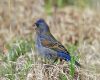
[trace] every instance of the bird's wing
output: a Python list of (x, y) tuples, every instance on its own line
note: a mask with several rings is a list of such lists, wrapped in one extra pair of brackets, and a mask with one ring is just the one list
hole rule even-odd
[(43, 39), (41, 42), (41, 44), (45, 47), (49, 48), (55, 51), (66, 52), (64, 53), (69, 53), (66, 49), (61, 43), (57, 41), (58, 42), (51, 42), (51, 41), (47, 39)]

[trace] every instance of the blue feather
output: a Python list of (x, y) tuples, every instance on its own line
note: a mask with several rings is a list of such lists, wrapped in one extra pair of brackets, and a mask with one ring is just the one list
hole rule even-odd
[[(36, 48), (39, 54), (44, 57), (49, 59), (53, 59), (60, 58), (65, 60), (66, 61), (70, 61), (71, 59), (71, 57), (69, 53), (66, 49), (61, 43), (56, 40), (50, 32), (49, 28), (45, 21), (42, 19), (40, 19), (35, 23), (38, 29), (36, 30), (38, 30), (36, 35), (37, 35), (36, 39), (35, 43), (36, 41)], [(81, 65), (76, 61), (75, 60), (75, 64), (79, 66)]]
[(61, 57), (59, 58), (64, 59), (66, 61), (70, 61), (71, 60), (71, 56), (70, 55), (63, 52), (59, 52), (57, 53), (58, 57)]

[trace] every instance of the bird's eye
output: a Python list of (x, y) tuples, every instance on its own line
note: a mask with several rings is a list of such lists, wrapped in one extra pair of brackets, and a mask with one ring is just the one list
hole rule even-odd
[(35, 26), (39, 27), (39, 24), (37, 23), (35, 23)]

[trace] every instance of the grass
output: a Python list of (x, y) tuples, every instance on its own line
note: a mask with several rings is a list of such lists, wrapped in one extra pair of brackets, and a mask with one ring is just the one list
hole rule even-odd
[[(21, 80), (25, 80), (26, 74), (30, 68), (32, 64), (32, 60), (28, 57), (30, 56), (26, 54), (27, 52), (31, 51), (32, 46), (34, 43), (35, 42), (30, 43), (32, 42), (27, 40), (21, 39), (19, 40), (17, 40), (12, 43), (12, 46), (11, 44), (7, 44), (6, 46), (8, 51), (7, 55), (3, 56), (5, 55), (1, 55), (4, 53), (1, 53), (0, 58), (1, 56), (1, 60), (3, 60), (3, 64), (4, 65), (0, 66), (1, 72), (0, 70), (0, 75), (6, 77), (11, 80), (15, 80), (16, 75), (18, 74), (18, 76), (19, 76)], [(23, 65), (23, 67), (20, 71), (16, 71), (16, 65), (17, 61), (16, 63), (17, 59), (21, 56), (25, 56), (26, 59), (27, 57), (26, 62), (25, 64), (20, 64)]]
[(12, 43), (14, 44), (7, 44), (6, 46), (8, 49), (8, 53), (9, 53), (7, 57), (8, 60), (12, 61), (16, 61), (17, 58), (22, 55), (27, 54), (25, 53), (31, 51), (31, 49), (33, 46), (34, 42), (30, 43), (32, 42), (27, 40), (21, 39), (19, 40), (17, 40)]
[(79, 60), (77, 59), (79, 58), (72, 53), (76, 53), (74, 52), (76, 51), (78, 46), (72, 45), (70, 45), (68, 49), (71, 55), (70, 68), (70, 72), (69, 72), (71, 76), (72, 80), (73, 80), (75, 73), (75, 61)]
[[(11, 80), (15, 80), (17, 76), (20, 80), (25, 80), (27, 74), (30, 69), (30, 67), (31, 69), (34, 62), (32, 61), (35, 61), (31, 58), (30, 57), (28, 53), (28, 52), (32, 52), (31, 51), (32, 46), (34, 49), (34, 42), (30, 40), (19, 39), (10, 44), (7, 44), (6, 46), (8, 50), (8, 52), (6, 56), (2, 55), (0, 55), (1, 59), (2, 57), (3, 62), (3, 66), (0, 66), (0, 75), (5, 77)], [(70, 68), (70, 74), (72, 77), (73, 79), (75, 70), (74, 64), (75, 60), (73, 56), (71, 61)], [(25, 56), (23, 58), (25, 59), (25, 63), (21, 63), (22, 68), (20, 70), (20, 67), (16, 68), (17, 65), (15, 64), (19, 64), (18, 61), (18, 60), (21, 56)], [(67, 80), (66, 75), (62, 73), (60, 73), (59, 76), (59, 80)], [(72, 52), (71, 53), (75, 51), (75, 46), (73, 46), (68, 49)], [(22, 60), (23, 62), (23, 59)]]
[(60, 73), (59, 76), (59, 80), (67, 80), (66, 75), (62, 73)]
[(53, 5), (54, 6), (60, 8), (65, 7), (66, 5), (69, 6), (67, 5), (71, 6), (69, 5), (73, 6), (76, 6), (80, 8), (84, 8), (88, 6), (90, 6), (91, 0), (54, 0), (56, 1), (50, 0), (45, 0), (45, 9), (48, 14), (51, 14), (52, 10)]
[[(51, 13), (53, 7), (53, 11), (55, 8), (54, 6), (56, 6), (58, 11), (62, 10), (60, 8), (66, 7), (61, 12), (57, 12), (50, 16), (46, 15), (45, 14), (44, 7), (40, 5), (43, 5), (43, 3), (39, 2), (34, 3), (34, 1), (41, 1), (39, 0), (32, 0), (33, 2), (25, 0), (21, 1), (15, 2), (12, 1), (11, 3), (13, 10), (14, 11), (10, 10), (10, 11), (12, 19), (13, 20), (9, 21), (9, 17), (10, 17), (8, 13), (9, 11), (7, 4), (8, 1), (7, 1), (2, 0), (0, 3), (0, 8), (2, 8), (0, 14), (1, 15), (0, 22), (1, 26), (0, 29), (0, 50), (1, 48), (1, 44), (5, 44), (4, 45), (8, 42), (9, 44), (6, 45), (7, 50), (8, 52), (4, 54), (4, 53), (0, 51), (0, 77), (6, 77), (9, 79), (15, 80), (16, 77), (22, 80), (25, 80), (26, 76), (30, 70), (31, 66), (34, 64), (35, 64), (33, 59), (30, 57), (34, 57), (29, 54), (29, 53), (33, 53), (31, 52), (30, 52), (33, 48), (33, 52), (34, 54), (34, 42), (31, 40), (16, 39), (13, 41), (12, 39), (18, 36), (22, 36), (26, 38), (29, 34), (30, 32), (34, 33), (35, 32), (27, 28), (30, 26), (34, 23), (35, 19), (40, 17), (40, 14), (48, 23), (50, 20), (50, 28), (55, 36), (56, 37), (64, 44), (71, 43), (73, 43), (70, 39), (71, 36), (74, 42), (74, 39), (79, 42), (79, 46), (78, 50), (80, 51), (81, 60), (80, 61), (83, 65), (87, 65), (86, 68), (87, 69), (82, 69), (80, 70), (81, 74), (81, 80), (89, 80), (94, 79), (92, 80), (99, 79), (100, 77), (100, 73), (99, 69), (100, 63), (100, 56), (99, 58), (100, 48), (99, 50), (100, 44), (99, 46), (100, 41), (99, 32), (100, 32), (99, 27), (100, 16), (98, 11), (92, 11), (91, 9), (87, 10), (88, 9), (77, 11), (76, 7), (72, 7), (73, 5), (79, 6), (85, 7), (89, 2), (85, 2), (87, 1), (91, 1), (92, 0), (49, 0), (54, 2), (52, 3), (52, 2), (45, 4), (46, 6), (45, 10), (46, 9), (48, 13)], [(56, 71), (61, 71), (59, 75), (58, 73), (60, 79), (66, 79), (68, 76), (62, 72), (63, 66), (66, 66), (65, 63), (62, 65), (58, 64), (53, 65), (57, 69), (52, 69)], [(70, 75), (73, 79), (73, 76), (75, 72), (75, 66), (73, 65), (76, 58), (73, 57), (73, 55), (72, 55), (72, 59), (70, 65)], [(73, 53), (76, 49), (71, 45), (72, 46), (68, 47), (69, 52)], [(15, 70), (17, 65), (20, 65), (17, 63), (20, 63), (22, 66), (20, 70), (18, 67), (18, 71)], [(65, 5), (63, 1), (70, 1)], [(70, 2), (71, 7), (68, 8), (66, 5), (69, 5)], [(42, 64), (42, 68), (38, 70), (41, 71), (44, 66)], [(20, 62), (25, 62), (22, 60), (24, 59), (26, 63), (22, 63)], [(13, 28), (10, 31), (9, 27)], [(20, 59), (22, 59), (21, 61), (17, 61)], [(52, 70), (48, 70), (51, 71), (53, 74), (53, 71)], [(37, 70), (35, 74), (37, 74), (38, 71)], [(56, 14), (56, 18), (55, 20), (55, 16)], [(56, 29), (55, 27), (57, 27), (57, 31)], [(14, 42), (10, 42), (10, 40), (12, 41)], [(15, 4), (16, 6), (12, 5)], [(41, 76), (41, 75), (42, 74), (38, 75)], [(52, 76), (55, 77), (55, 75)], [(32, 19), (32, 23), (31, 21)], [(74, 23), (73, 21), (74, 19)], [(11, 23), (11, 27), (10, 25)], [(60, 65), (60, 69), (59, 67)]]

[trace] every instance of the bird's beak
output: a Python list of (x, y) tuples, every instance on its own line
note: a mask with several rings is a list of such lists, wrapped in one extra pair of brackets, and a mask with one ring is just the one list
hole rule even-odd
[(32, 26), (35, 31), (37, 28), (37, 27), (35, 22)]

